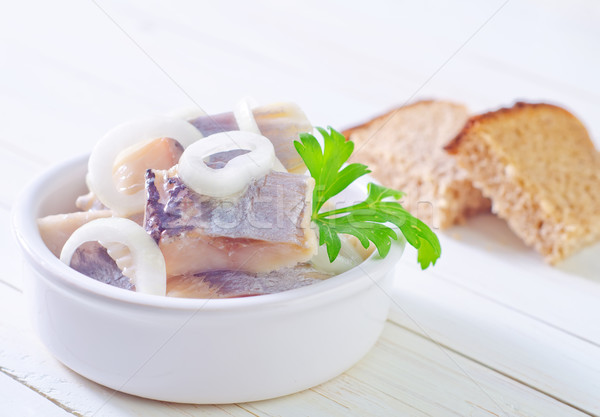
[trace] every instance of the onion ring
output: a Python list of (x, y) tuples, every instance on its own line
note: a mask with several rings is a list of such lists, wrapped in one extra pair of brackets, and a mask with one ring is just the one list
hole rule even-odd
[[(180, 157), (178, 173), (184, 183), (198, 193), (214, 197), (225, 197), (234, 195), (244, 190), (247, 185), (254, 179), (263, 177), (272, 170), (276, 159), (273, 144), (263, 136), (254, 133), (241, 131), (231, 131), (214, 134), (189, 146)], [(223, 168), (217, 169), (210, 168), (205, 162), (206, 158), (215, 153), (228, 151), (238, 149), (246, 149), (251, 152), (232, 158)]]
[(261, 132), (258, 126), (254, 117), (252, 109), (254, 100), (249, 98), (244, 98), (239, 101), (236, 105), (233, 113), (235, 118), (238, 125), (239, 130), (244, 131), (255, 133), (261, 135)]
[(60, 260), (69, 267), (73, 255), (79, 246), (86, 242), (95, 241), (106, 247), (117, 242), (129, 248), (132, 264), (128, 267), (127, 276), (135, 286), (137, 292), (164, 296), (166, 292), (166, 269), (164, 257), (157, 244), (143, 228), (133, 221), (122, 218), (114, 217), (93, 220), (79, 227), (68, 239), (61, 251)]
[(135, 120), (121, 124), (111, 130), (96, 144), (88, 161), (88, 173), (86, 181), (90, 189), (104, 205), (112, 210), (117, 214), (124, 217), (143, 211), (145, 202), (145, 194), (144, 190), (128, 195), (118, 191), (113, 181), (113, 164), (120, 151), (136, 143), (163, 137), (175, 139), (185, 148), (204, 136), (192, 125), (185, 121), (161, 116), (156, 116), (151, 118)]

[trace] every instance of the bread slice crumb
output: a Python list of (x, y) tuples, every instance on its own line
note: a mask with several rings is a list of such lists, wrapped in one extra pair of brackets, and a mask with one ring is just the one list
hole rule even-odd
[(386, 186), (403, 191), (406, 195), (401, 202), (405, 208), (434, 228), (445, 228), (465, 221), (467, 217), (480, 212), (489, 211), (490, 203), (472, 183), (466, 171), (459, 167), (454, 159), (444, 151), (443, 147), (459, 133), (469, 117), (467, 108), (460, 104), (443, 101), (422, 101), (395, 109), (368, 122), (344, 131), (344, 135), (355, 143), (355, 150), (350, 161), (367, 164), (372, 171), (372, 176)]
[(514, 106), (471, 118), (460, 133), (446, 148), (469, 173), (477, 187), (492, 200), (492, 211), (507, 221), (511, 229), (527, 244), (534, 247), (551, 264), (555, 264), (583, 247), (600, 239), (600, 155), (594, 146), (584, 125), (573, 115), (563, 108), (543, 103), (534, 104), (518, 102)]

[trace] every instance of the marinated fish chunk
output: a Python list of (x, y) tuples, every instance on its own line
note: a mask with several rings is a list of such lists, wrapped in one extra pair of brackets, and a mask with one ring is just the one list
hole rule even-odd
[(217, 270), (234, 270), (252, 273), (264, 273), (306, 262), (316, 253), (317, 241), (315, 233), (311, 228), (311, 202), (314, 180), (306, 176), (274, 171), (263, 177), (252, 181), (241, 195), (230, 198), (214, 198), (198, 194), (186, 186), (174, 171), (147, 170), (146, 179), (147, 199), (145, 221), (145, 228), (157, 242), (165, 258), (168, 277)]
[(77, 197), (75, 204), (76, 208), (82, 211), (107, 210), (110, 210), (105, 206), (103, 205), (93, 192), (89, 191), (87, 194)]
[(50, 215), (37, 220), (39, 230), (42, 239), (46, 245), (55, 256), (59, 257), (62, 249), (65, 243), (73, 233), (77, 229), (84, 224), (99, 218), (111, 217), (114, 214), (109, 210), (92, 210), (94, 211), (78, 212), (64, 214)]
[(290, 268), (283, 268), (279, 270), (263, 274), (250, 273), (238, 271), (210, 271), (197, 274), (171, 277), (167, 283), (167, 296), (189, 298), (224, 298), (243, 297), (267, 294), (271, 294), (298, 288), (320, 282), (333, 275), (318, 271), (305, 262)]
[[(144, 189), (144, 177), (145, 173), (148, 168), (157, 169), (168, 169), (177, 163), (184, 149), (180, 143), (174, 139), (162, 137), (139, 143), (126, 148), (118, 154), (113, 166), (114, 166), (113, 179), (118, 190), (123, 193), (131, 195)], [(82, 211), (107, 209), (91, 190), (88, 194), (78, 197), (76, 201), (76, 207)]]
[[(253, 115), (261, 134), (269, 139), (273, 143), (277, 157), (288, 171), (294, 173), (302, 173), (307, 169), (294, 147), (293, 141), (298, 139), (301, 132), (312, 132), (313, 128), (306, 116), (295, 103), (277, 103), (258, 107), (253, 110)], [(227, 131), (240, 130), (233, 112), (202, 116), (189, 121), (205, 136)]]
[(169, 169), (178, 162), (180, 157), (184, 150), (182, 145), (174, 139), (168, 138), (158, 138), (131, 146), (119, 153), (114, 163), (114, 167), (113, 178), (120, 192), (128, 194), (132, 194), (144, 189), (144, 176), (147, 169)]
[[(292, 267), (278, 270), (263, 274), (250, 273), (238, 271), (211, 271), (190, 275), (175, 276), (168, 279), (167, 284), (167, 296), (187, 298), (225, 298), (244, 297), (276, 293), (302, 287), (316, 283), (331, 277), (332, 274), (318, 271), (308, 264), (302, 263)], [(110, 285), (128, 290), (135, 291), (135, 287), (119, 268), (103, 246), (96, 242), (88, 242), (81, 245), (73, 255), (70, 266), (79, 272), (93, 279)]]
[(293, 103), (280, 103), (257, 107), (253, 110), (253, 114), (262, 135), (270, 139), (275, 147), (276, 155), (288, 171), (294, 173), (302, 173), (306, 171), (306, 167), (302, 159), (293, 145), (293, 141), (299, 139), (299, 134), (306, 132), (311, 133), (314, 129), (300, 107)]

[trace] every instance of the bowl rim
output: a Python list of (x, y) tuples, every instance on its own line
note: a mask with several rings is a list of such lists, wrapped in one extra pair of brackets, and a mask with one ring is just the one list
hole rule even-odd
[(185, 310), (226, 311), (272, 307), (297, 303), (305, 303), (309, 299), (325, 298), (331, 300), (373, 285), (377, 285), (399, 260), (404, 250), (405, 240), (401, 234), (397, 241), (392, 241), (392, 246), (386, 258), (381, 258), (376, 251), (368, 258), (356, 267), (318, 283), (277, 293), (249, 297), (218, 299), (200, 299), (171, 297), (138, 293), (115, 287), (92, 279), (68, 267), (52, 254), (43, 242), (36, 222), (45, 190), (53, 179), (86, 165), (90, 153), (86, 153), (58, 163), (46, 169), (23, 189), (17, 199), (11, 214), (11, 226), (14, 236), (23, 252), (26, 262), (36, 270), (40, 276), (70, 292), (74, 291), (81, 295), (111, 302), (165, 309)]

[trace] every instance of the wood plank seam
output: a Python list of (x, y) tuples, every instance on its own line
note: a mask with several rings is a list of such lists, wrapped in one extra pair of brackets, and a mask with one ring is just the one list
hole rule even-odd
[(430, 337), (424, 332), (423, 334), (412, 329), (401, 325), (391, 320), (387, 320), (392, 324), (415, 335), (433, 343), (445, 352), (448, 357), (450, 357), (447, 353), (448, 351), (459, 356), (469, 360), (492, 371), (497, 373), (517, 383), (527, 387), (545, 396), (592, 417), (600, 417), (599, 415), (591, 413), (591, 412), (549, 393), (542, 390), (533, 385), (514, 377), (507, 373), (499, 369), (493, 367), (461, 352), (439, 342)]
[(23, 291), (20, 289), (16, 287), (10, 283), (5, 281), (0, 277), (0, 284), (2, 284), (8, 287), (12, 290), (17, 291), (17, 292), (22, 294)]
[[(414, 410), (416, 412), (424, 413), (419, 409), (414, 407), (413, 405), (408, 402), (404, 401), (404, 399), (400, 396), (393, 395), (383, 390), (376, 386), (367, 385), (372, 389), (389, 398), (391, 398)], [(360, 380), (354, 376), (348, 373), (349, 370), (342, 374), (349, 379), (354, 380), (352, 381), (360, 382)], [(319, 386), (316, 387), (311, 390), (319, 390)], [(433, 417), (429, 414), (426, 415)], [(336, 401), (338, 404), (340, 403)]]
[(357, 265), (373, 282), (391, 301), (401, 311), (421, 330), (424, 335), (440, 349), (469, 380), (487, 397), (504, 413), (506, 414), (505, 410), (497, 402), (471, 375), (467, 373), (465, 369), (458, 364), (437, 341), (428, 335), (428, 334), (417, 321), (412, 318), (395, 299), (394, 297), (383, 289), (376, 280), (373, 279), (361, 265)]
[(0, 366), (0, 372), (9, 377), (15, 381), (23, 385), (32, 391), (41, 396), (52, 403), (56, 406), (75, 416), (80, 417), (85, 417), (85, 416), (63, 404), (59, 401), (49, 396), (28, 383), (28, 382), (20, 378), (8, 369), (4, 367)]
[[(233, 404), (236, 406), (246, 412), (256, 417), (261, 417), (261, 416), (244, 407), (243, 404)], [(219, 408), (222, 408), (218, 406), (216, 406)]]
[(311, 391), (327, 399), (328, 400), (333, 402), (350, 411), (350, 407), (349, 406), (338, 401), (328, 396), (323, 392), (319, 391), (321, 390), (315, 389), (318, 387), (316, 387), (310, 388)]
[(27, 144), (23, 144), (24, 146), (22, 147), (18, 144), (12, 143), (2, 139), (0, 139), (0, 148), (3, 148), (33, 163), (41, 166), (45, 166), (49, 165), (52, 161), (46, 159), (41, 156), (30, 151)]
[[(448, 277), (448, 275), (431, 269), (428, 273), (435, 278), (442, 280), (450, 285), (457, 287), (468, 292), (514, 312), (544, 324), (556, 330), (595, 346), (600, 347), (600, 344), (583, 336), (577, 334), (537, 316), (493, 298), (470, 287), (460, 283)], [(402, 265), (417, 271), (418, 271), (418, 268), (412, 266)]]

